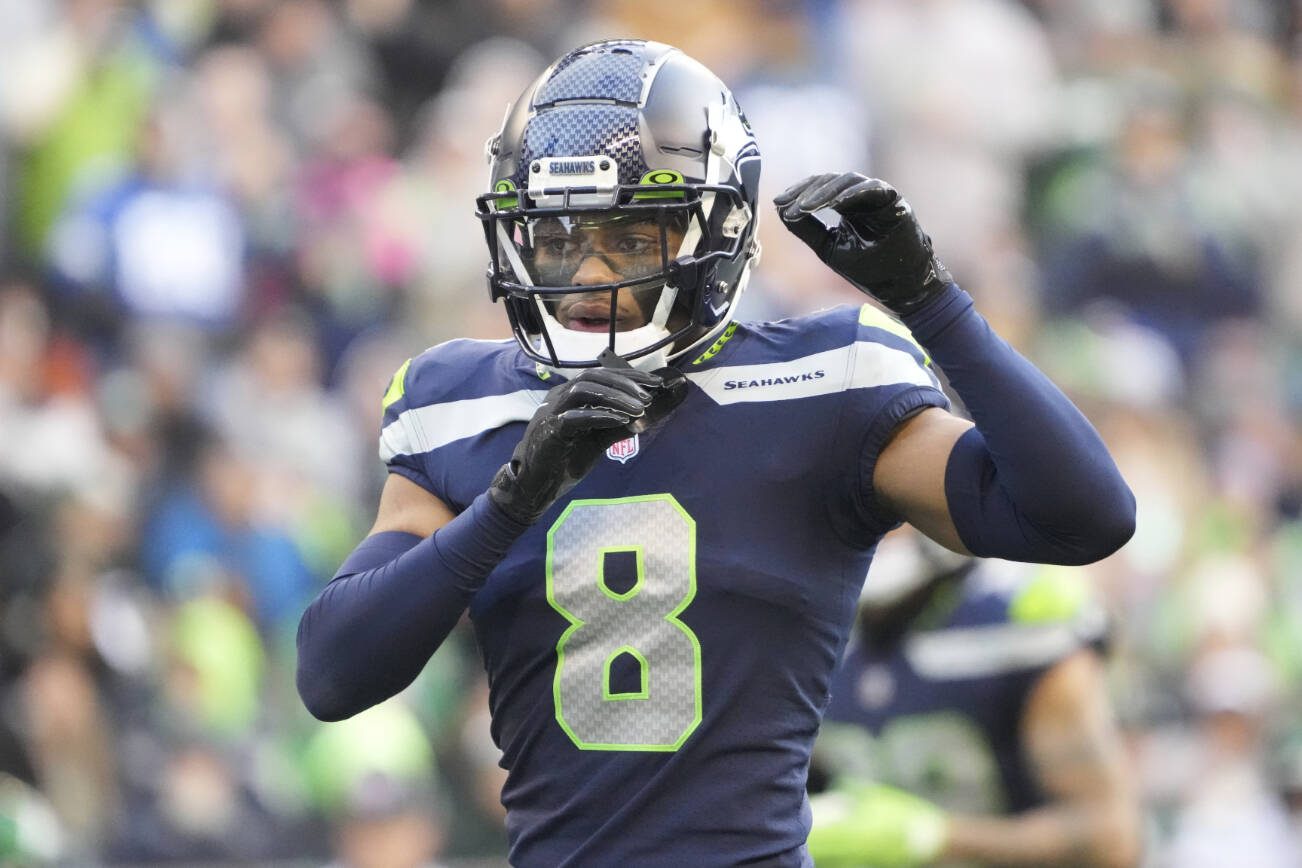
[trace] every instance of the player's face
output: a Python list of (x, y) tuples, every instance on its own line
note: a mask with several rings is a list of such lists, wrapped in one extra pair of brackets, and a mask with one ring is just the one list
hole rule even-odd
[[(598, 286), (657, 274), (677, 252), (683, 236), (683, 230), (672, 226), (661, 227), (654, 219), (623, 218), (568, 225), (558, 221), (546, 221), (536, 228), (534, 263), (540, 282), (547, 285)], [(564, 328), (579, 331), (608, 332), (612, 315), (611, 297), (608, 291), (556, 295), (552, 313)], [(613, 309), (616, 331), (627, 331), (647, 324), (663, 287), (657, 283), (644, 287), (626, 287), (618, 290)]]

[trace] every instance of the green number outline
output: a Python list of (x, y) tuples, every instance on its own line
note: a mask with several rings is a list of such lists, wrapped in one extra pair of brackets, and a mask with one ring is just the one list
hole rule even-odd
[[(696, 522), (671, 493), (663, 493), (606, 499), (577, 499), (570, 502), (547, 532), (546, 575), (546, 594), (549, 605), (571, 623), (557, 641), (557, 663), (553, 683), (554, 713), (559, 726), (580, 750), (677, 752), (699, 725), (703, 716), (701, 646), (695, 633), (677, 618), (694, 600), (697, 587), (696, 562)], [(555, 598), (554, 575), (555, 534), (576, 508), (583, 506), (598, 506), (647, 501), (667, 501), (685, 520), (690, 530), (688, 547), (689, 589), (677, 606), (664, 616), (664, 620), (687, 636), (693, 648), (695, 717), (673, 744), (618, 744), (585, 742), (564, 720), (561, 692), (561, 675), (565, 660), (565, 646), (571, 636), (586, 623), (562, 607)], [(609, 664), (619, 652), (607, 660), (603, 693), (608, 688)], [(643, 673), (649, 680), (649, 666), (644, 666)], [(602, 582), (601, 589), (610, 596)], [(619, 699), (632, 697), (619, 694)]]

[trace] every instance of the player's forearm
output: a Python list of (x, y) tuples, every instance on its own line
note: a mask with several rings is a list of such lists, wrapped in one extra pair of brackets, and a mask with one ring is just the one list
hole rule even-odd
[(508, 518), (482, 494), (472, 506), (427, 538), (393, 532), (369, 536), (348, 559), (333, 580), (307, 609), (299, 624), (297, 685), (305, 706), (321, 720), (342, 720), (386, 699), (408, 686), (459, 620), (471, 598), (514, 541), (527, 527)]
[(950, 816), (948, 838), (943, 857), (948, 860), (1015, 866), (1063, 865), (1096, 868), (1130, 868), (1140, 860), (1139, 833), (1131, 811), (1103, 806), (1055, 805), (1012, 817)]
[(952, 285), (904, 321), (943, 370), (977, 425), (955, 444), (946, 471), (946, 496), (956, 529), (965, 545), (978, 556), (1060, 563), (1087, 563), (1112, 553), (1133, 534), (1135, 501), (1097, 432), (1073, 404), (1050, 380), (993, 332), (962, 290)]

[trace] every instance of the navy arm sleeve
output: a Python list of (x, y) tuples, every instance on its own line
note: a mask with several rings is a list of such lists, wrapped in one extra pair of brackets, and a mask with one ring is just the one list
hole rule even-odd
[(931, 354), (967, 407), (976, 425), (956, 442), (946, 466), (945, 491), (950, 513), (962, 542), (977, 556), (1065, 564), (1086, 564), (1111, 554), (1128, 540), (1134, 531), (1135, 501), (1097, 432), (1079, 410), (1045, 375), (998, 337), (975, 309), (970, 295), (952, 284), (931, 303), (903, 318), (915, 337)]
[(329, 721), (345, 719), (398, 693), (411, 683), (458, 621), (467, 604), (515, 540), (528, 527), (509, 518), (485, 494), (477, 497), (467, 509), (428, 538), (400, 532), (381, 532), (364, 539), (305, 612), (299, 624), (297, 686), (304, 704), (315, 717)]

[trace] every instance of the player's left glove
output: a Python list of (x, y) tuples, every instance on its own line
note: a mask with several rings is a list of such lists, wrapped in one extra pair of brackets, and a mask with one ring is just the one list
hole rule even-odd
[[(775, 197), (773, 201), (785, 226), (814, 250), (822, 261), (861, 290), (900, 315), (916, 310), (954, 281), (935, 255), (930, 238), (921, 228), (910, 206), (889, 183), (852, 173), (811, 175)], [(834, 210), (841, 216), (838, 224), (829, 228), (814, 213), (826, 209)]]
[(944, 813), (933, 803), (899, 789), (881, 784), (854, 784), (811, 797), (813, 824), (807, 843), (809, 854), (820, 868), (848, 868), (852, 866), (872, 866), (876, 868), (911, 868), (932, 863), (940, 857), (945, 847), (948, 827)]

